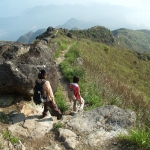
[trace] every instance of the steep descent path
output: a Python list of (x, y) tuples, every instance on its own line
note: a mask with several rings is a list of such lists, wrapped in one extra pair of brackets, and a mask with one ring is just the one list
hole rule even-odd
[(63, 94), (66, 99), (68, 106), (72, 107), (71, 106), (71, 104), (69, 98), (68, 100), (68, 96), (67, 89), (68, 83), (62, 73), (60, 67), (60, 63), (65, 59), (65, 55), (69, 50), (72, 45), (69, 45), (66, 50), (60, 52), (62, 53), (58, 56), (60, 57), (56, 59), (57, 75), (58, 73), (59, 82), (63, 92)]

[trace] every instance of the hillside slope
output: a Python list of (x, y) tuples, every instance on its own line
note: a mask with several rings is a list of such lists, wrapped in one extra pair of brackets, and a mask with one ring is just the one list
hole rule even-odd
[(112, 31), (112, 32), (116, 38), (115, 37), (116, 41), (116, 44), (118, 47), (132, 50), (139, 52), (150, 52), (150, 30), (131, 30), (122, 28), (117, 30)]
[(33, 32), (31, 31), (26, 34), (22, 35), (17, 41), (17, 42), (21, 42), (25, 44), (29, 44), (33, 42), (36, 38), (36, 37), (44, 32), (45, 32), (46, 29), (40, 29), (35, 32)]
[(75, 27), (76, 28), (81, 30), (93, 27), (93, 25), (94, 27), (96, 23), (95, 23), (88, 21), (84, 21), (73, 18), (70, 19), (65, 23), (62, 25), (57, 26), (56, 28), (65, 28), (70, 30)]
[[(101, 42), (110, 45), (114, 45), (119, 48), (124, 49), (126, 49), (134, 51), (141, 53), (142, 52), (150, 52), (150, 30), (133, 30), (125, 29), (123, 28), (112, 31), (102, 26), (96, 26), (90, 27), (93, 25), (91, 24), (86, 24), (85, 22), (77, 20), (72, 18), (62, 26), (58, 26), (57, 29), (61, 28), (64, 30), (68, 30), (67, 32), (71, 33), (74, 36), (79, 39), (82, 38), (89, 39), (93, 41)], [(35, 32), (29, 32), (26, 34), (20, 37), (17, 41), (25, 44), (29, 44), (33, 42), (36, 38), (39, 34), (40, 35), (45, 32), (46, 29), (40, 29)], [(82, 29), (83, 26), (88, 29)]]

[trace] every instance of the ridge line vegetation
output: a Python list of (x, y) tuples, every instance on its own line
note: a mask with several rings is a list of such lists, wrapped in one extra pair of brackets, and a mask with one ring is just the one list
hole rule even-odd
[[(123, 141), (124, 139), (126, 145), (129, 141), (134, 145), (132, 145), (135, 149), (139, 148), (144, 150), (149, 148), (150, 144), (148, 141), (144, 141), (144, 144), (141, 144), (140, 139), (142, 140), (145, 135), (149, 138), (149, 130), (150, 120), (149, 116), (150, 112), (150, 103), (149, 98), (150, 94), (149, 90), (150, 86), (148, 82), (150, 78), (149, 73), (150, 61), (145, 53), (146, 59), (141, 59), (137, 52), (119, 48), (114, 46), (107, 45), (102, 43), (83, 38), (78, 39), (73, 37), (72, 40), (66, 36), (61, 36), (60, 38), (56, 37), (56, 42), (59, 38), (59, 41), (66, 41), (66, 43), (70, 44), (70, 42), (76, 42), (65, 55), (65, 59), (60, 65), (62, 71), (66, 79), (71, 82), (74, 75), (79, 75), (80, 79), (81, 94), (85, 100), (85, 109), (87, 110), (104, 105), (115, 105), (121, 108), (126, 109), (130, 109), (136, 112), (137, 116), (136, 124), (134, 129), (131, 130), (135, 132), (130, 132), (129, 133), (130, 137), (135, 137), (136, 136), (132, 133), (136, 132), (138, 134), (139, 142), (135, 138), (129, 138), (123, 137)], [(122, 141), (121, 137), (119, 141)], [(131, 142), (132, 139), (135, 142)]]

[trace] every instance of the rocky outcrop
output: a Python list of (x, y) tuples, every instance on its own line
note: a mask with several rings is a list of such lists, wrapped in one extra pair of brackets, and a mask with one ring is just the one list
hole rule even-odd
[[(53, 129), (54, 125), (53, 124), (57, 125), (58, 122), (63, 127), (58, 129), (57, 134), (59, 134), (55, 139), (54, 145), (49, 145), (49, 149), (56, 147), (56, 142), (57, 140), (58, 147), (64, 144), (65, 149), (85, 149), (90, 150), (95, 148), (99, 149), (103, 147), (110, 141), (120, 133), (124, 134), (128, 134), (127, 129), (134, 126), (136, 120), (136, 116), (134, 112), (129, 110), (125, 110), (121, 109), (116, 106), (108, 105), (110, 106), (104, 106), (91, 110), (83, 112), (78, 113), (73, 116), (67, 115), (63, 116), (63, 120), (57, 121), (55, 116), (51, 116), (49, 113), (47, 117), (40, 119), (39, 118), (43, 110), (41, 106), (34, 105), (33, 103), (29, 102), (21, 111), (20, 113), (13, 112), (13, 115), (9, 113), (10, 121), (10, 125), (8, 129), (12, 134), (13, 136), (18, 137), (25, 139), (29, 138), (36, 141), (40, 139), (47, 140), (54, 135)], [(47, 137), (44, 135), (50, 135)], [(20, 117), (24, 115), (24, 117)], [(27, 147), (32, 148), (33, 147)]]
[(65, 129), (60, 128), (59, 131), (59, 137), (64, 144), (67, 149), (75, 149), (77, 142), (76, 137), (77, 139), (77, 135), (73, 132), (71, 130)]
[(57, 30), (54, 28), (50, 26), (51, 27), (48, 27), (46, 31), (42, 34), (36, 37), (36, 39), (43, 40), (47, 41), (48, 39), (48, 41), (51, 40), (52, 37), (56, 34)]
[(30, 45), (24, 45), (20, 43), (14, 42), (7, 42), (1, 41), (0, 44), (0, 93), (15, 93), (23, 95), (28, 98), (30, 98), (33, 94), (33, 87), (35, 79), (37, 79), (37, 76), (40, 69), (46, 69), (48, 73), (48, 78), (46, 78), (50, 81), (53, 91), (55, 92), (57, 88), (58, 84), (58, 80), (54, 58), (54, 54), (52, 49), (51, 49), (47, 46), (47, 42), (46, 44), (41, 41), (34, 43), (36, 44)]
[(86, 143), (91, 146), (95, 146), (102, 145), (105, 141), (110, 139), (116, 136), (121, 133), (126, 134), (127, 132), (127, 130), (126, 129), (132, 126), (134, 126), (136, 119), (136, 114), (132, 111), (128, 110), (124, 110), (116, 106), (110, 105), (106, 106), (104, 106), (88, 111), (82, 113), (82, 112), (77, 114), (69, 120), (68, 125), (79, 132), (83, 133), (87, 133)]
[(38, 118), (41, 116), (43, 109), (42, 107), (38, 105), (39, 106), (35, 106), (32, 108), (33, 106), (31, 104), (28, 109), (32, 109), (34, 110), (27, 116), (21, 117), (19, 116), (23, 116), (23, 113), (17, 113), (12, 115), (8, 115), (10, 116), (10, 120), (9, 124), (12, 124), (8, 129), (12, 132), (14, 136), (16, 136), (20, 135), (27, 138), (27, 137), (31, 137), (33, 139), (38, 139), (42, 137), (53, 128), (53, 121), (50, 114), (47, 114), (49, 115), (45, 118), (41, 119)]

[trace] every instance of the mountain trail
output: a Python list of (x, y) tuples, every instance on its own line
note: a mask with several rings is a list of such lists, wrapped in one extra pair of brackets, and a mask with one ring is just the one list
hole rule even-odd
[(66, 100), (68, 106), (71, 108), (72, 103), (70, 101), (68, 97), (68, 93), (67, 90), (69, 82), (68, 84), (68, 82), (63, 75), (62, 71), (61, 73), (60, 64), (63, 60), (64, 62), (65, 56), (65, 55), (69, 50), (72, 45), (69, 45), (66, 50), (62, 51), (61, 52), (61, 53), (57, 59), (56, 60), (56, 64), (57, 72), (59, 80), (60, 85), (62, 90), (62, 92)]
[[(43, 110), (42, 106), (35, 106), (27, 108), (33, 103), (25, 101), (22, 99), (17, 103), (10, 106), (6, 108), (0, 108), (0, 111), (7, 113), (11, 111), (9, 110), (17, 111), (16, 114), (12, 114), (15, 116), (15, 115), (19, 116), (23, 120), (22, 117), (24, 113), (25, 120), (24, 121), (19, 121), (14, 118), (14, 120), (13, 124), (4, 124), (0, 122), (0, 130), (1, 128), (0, 137), (0, 144), (3, 143), (3, 139), (1, 133), (7, 132), (8, 128), (13, 131), (12, 135), (16, 133), (19, 137), (25, 149), (17, 149), (20, 150), (70, 150), (67, 147), (71, 141), (71, 145), (76, 145), (75, 149), (78, 150), (107, 150), (109, 149), (114, 150), (118, 150), (118, 146), (111, 143), (113, 142), (109, 141), (108, 141), (106, 145), (99, 147), (92, 147), (84, 143), (87, 139), (87, 133), (81, 133), (75, 129), (74, 129), (67, 124), (68, 120), (70, 120), (73, 116), (66, 114), (63, 115), (63, 119), (59, 120), (54, 116), (49, 115), (43, 119), (39, 119), (38, 116), (42, 114), (41, 113)], [(69, 83), (68, 82), (65, 78), (61, 71), (60, 67), (60, 63), (64, 60), (65, 60), (65, 55), (69, 50), (72, 45), (68, 45), (67, 49), (61, 52), (59, 56), (55, 61), (56, 63), (56, 67), (59, 80), (59, 85), (61, 86), (62, 92), (66, 100), (67, 104), (70, 108), (68, 112), (70, 113), (72, 109), (72, 104), (69, 99), (68, 96), (67, 88)], [(77, 135), (76, 140), (72, 141), (72, 137), (64, 141), (65, 140), (61, 137), (60, 139), (60, 134), (57, 129), (57, 125), (62, 125), (62, 129), (63, 133), (67, 128), (67, 136), (70, 136), (70, 133), (75, 134)], [(10, 148), (10, 146), (5, 142), (7, 144), (6, 148)], [(37, 138), (38, 135), (41, 138)], [(22, 108), (21, 112), (20, 108)], [(13, 150), (17, 148), (12, 149)], [(67, 141), (67, 146), (66, 144)]]

